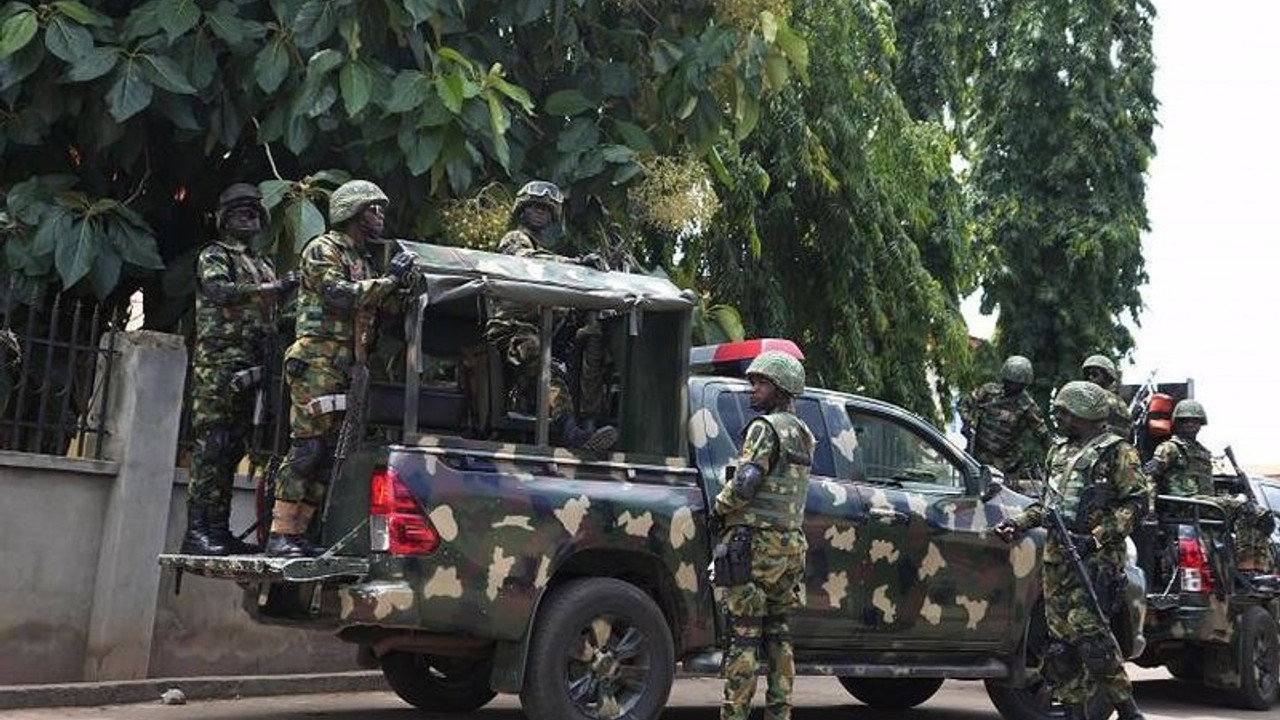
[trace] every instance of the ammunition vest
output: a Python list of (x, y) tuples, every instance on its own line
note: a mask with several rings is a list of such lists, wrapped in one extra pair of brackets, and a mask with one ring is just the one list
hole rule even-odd
[(1097, 477), (1096, 466), (1124, 439), (1112, 433), (1104, 432), (1081, 446), (1076, 446), (1070, 443), (1055, 444), (1050, 453), (1047, 464), (1051, 472), (1045, 501), (1048, 506), (1058, 511), (1067, 527), (1076, 532), (1087, 532), (1100, 522), (1100, 515), (1108, 508), (1110, 489), (1107, 478)]
[[(243, 246), (216, 241), (201, 250), (197, 264), (197, 280), (200, 291), (196, 295), (196, 325), (195, 360), (198, 364), (219, 363), (242, 364), (260, 359), (264, 334), (276, 332), (272, 307), (261, 295), (253, 294), (241, 296), (229, 304), (216, 304), (206, 295), (205, 282), (218, 279), (229, 280), (234, 286), (255, 285), (275, 280), (275, 276), (270, 261), (254, 255)], [(222, 265), (227, 267), (227, 277), (219, 278)]]
[(976, 427), (974, 437), (974, 452), (979, 459), (989, 463), (991, 459), (1009, 457), (1016, 452), (1018, 439), (1023, 430), (1024, 418), (1029, 404), (1033, 402), (1024, 392), (1011, 397), (1002, 394), (985, 400), (976, 409)]
[(1197, 441), (1191, 441), (1175, 436), (1165, 442), (1172, 443), (1176, 448), (1179, 461), (1165, 470), (1166, 490), (1167, 494), (1189, 497), (1196, 495), (1214, 495), (1213, 480), (1212, 459), (1210, 451)]
[(784, 530), (800, 530), (803, 524), (806, 499), (815, 441), (807, 426), (791, 412), (776, 412), (756, 419), (767, 423), (773, 430), (778, 440), (777, 456), (750, 505), (742, 511), (740, 517), (729, 518), (727, 525), (744, 525), (761, 529)]
[(340, 231), (330, 231), (311, 239), (301, 253), (301, 267), (303, 279), (298, 291), (296, 307), (296, 337), (302, 338), (335, 340), (341, 347), (353, 348), (357, 311), (355, 307), (340, 308), (325, 299), (323, 287), (313, 287), (310, 281), (312, 273), (308, 266), (318, 257), (338, 270), (345, 281), (353, 283), (377, 277), (372, 260), (368, 254), (357, 249), (352, 240)]

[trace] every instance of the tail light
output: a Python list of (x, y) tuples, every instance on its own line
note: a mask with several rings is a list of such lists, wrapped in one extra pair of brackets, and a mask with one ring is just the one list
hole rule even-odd
[(1181, 578), (1181, 588), (1183, 592), (1194, 593), (1210, 593), (1213, 589), (1213, 581), (1212, 574), (1204, 548), (1199, 538), (1193, 533), (1180, 534), (1178, 545), (1178, 561)]
[(390, 467), (377, 467), (370, 478), (370, 521), (371, 549), (376, 552), (384, 552), (394, 555), (425, 555), (434, 552), (439, 544), (439, 536), (418, 501), (409, 488)]

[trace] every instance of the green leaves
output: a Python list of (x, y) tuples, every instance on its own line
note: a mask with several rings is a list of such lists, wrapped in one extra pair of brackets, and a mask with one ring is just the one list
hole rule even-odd
[(371, 97), (373, 82), (373, 74), (368, 67), (358, 62), (347, 62), (342, 68), (339, 78), (339, 82), (345, 107), (348, 117), (353, 117), (360, 113), (367, 105)]
[(568, 117), (580, 114), (592, 108), (593, 104), (578, 90), (569, 89), (555, 92), (548, 96), (544, 104), (544, 111), (551, 115)]
[(101, 77), (113, 69), (119, 61), (119, 55), (117, 49), (110, 47), (96, 47), (83, 55), (67, 72), (67, 79), (73, 82), (86, 82)]
[(194, 94), (196, 90), (187, 79), (181, 68), (172, 60), (167, 57), (149, 54), (140, 56), (140, 61), (147, 79), (156, 86), (173, 93), (184, 94)]
[(106, 100), (110, 114), (118, 122), (124, 122), (145, 108), (150, 104), (154, 91), (153, 87), (147, 79), (142, 60), (127, 57), (120, 65), (116, 72), (116, 79), (107, 93)]
[(273, 93), (278, 89), (289, 71), (290, 63), (288, 49), (282, 37), (277, 37), (269, 42), (256, 56), (253, 68), (257, 83), (264, 92)]
[(159, 24), (171, 41), (191, 30), (200, 21), (201, 11), (196, 0), (159, 0), (156, 10)]
[(35, 35), (38, 28), (38, 20), (35, 11), (25, 4), (19, 4), (17, 12), (6, 19), (0, 26), (0, 59), (6, 58), (26, 46)]
[(93, 48), (93, 39), (91, 33), (87, 29), (67, 18), (56, 14), (49, 22), (45, 30), (45, 45), (51, 53), (68, 63), (74, 64)]

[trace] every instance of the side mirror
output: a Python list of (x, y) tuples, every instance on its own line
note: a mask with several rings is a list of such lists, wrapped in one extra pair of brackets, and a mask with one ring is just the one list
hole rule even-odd
[(989, 466), (985, 465), (980, 465), (979, 484), (981, 495), (981, 500), (986, 503), (1004, 490), (1004, 480), (1002, 475), (993, 475)]

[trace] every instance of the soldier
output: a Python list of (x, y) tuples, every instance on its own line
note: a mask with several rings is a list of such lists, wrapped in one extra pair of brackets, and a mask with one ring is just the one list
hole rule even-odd
[(270, 261), (253, 253), (248, 244), (259, 234), (268, 216), (257, 188), (249, 183), (232, 184), (220, 195), (216, 221), (218, 237), (200, 252), (197, 267), (196, 333), (194, 350), (192, 400), (192, 433), (194, 440), (187, 497), (188, 527), (181, 548), (182, 553), (219, 556), (259, 551), (257, 547), (243, 542), (229, 532), (229, 519), (234, 471), (246, 452), (255, 398), (253, 390), (264, 377), (265, 348), (274, 344), (274, 306), (298, 285), (296, 273), (277, 279)]
[[(1027, 358), (1015, 355), (1006, 359), (1000, 372), (1001, 382), (984, 384), (960, 402), (959, 410), (963, 424), (963, 433), (969, 440), (969, 450), (977, 460), (1001, 470), (1008, 477), (1015, 480), (1029, 478), (1035, 471), (1049, 444), (1049, 432), (1039, 409), (1026, 390), (1033, 380), (1032, 364)], [(1027, 489), (1024, 482), (1020, 489)]]
[[(518, 227), (505, 234), (499, 243), (498, 252), (509, 255), (570, 263), (599, 266), (599, 257), (592, 255), (570, 259), (545, 250), (540, 244), (542, 237), (562, 216), (563, 195), (557, 185), (536, 179), (521, 187), (511, 214)], [(541, 350), (539, 318), (531, 307), (514, 303), (498, 303), (486, 326), (486, 338), (500, 348), (509, 366), (513, 368), (517, 377), (515, 392), (517, 399), (528, 397), (539, 383)], [(574, 412), (573, 398), (565, 379), (565, 358), (554, 358), (549, 391), (551, 423), (566, 446), (597, 451), (608, 450), (618, 439), (617, 429), (607, 425), (592, 431), (583, 428)], [(598, 406), (602, 392), (602, 353), (585, 353), (580, 376), (580, 402), (584, 405)], [(578, 331), (584, 340), (592, 333), (599, 334), (599, 328), (592, 322)]]
[(1213, 502), (1223, 508), (1232, 518), (1237, 568), (1248, 576), (1269, 574), (1274, 570), (1269, 539), (1275, 520), (1268, 510), (1261, 508), (1246, 495), (1231, 497), (1217, 495), (1213, 478), (1212, 454), (1197, 438), (1201, 428), (1207, 424), (1207, 415), (1202, 404), (1194, 399), (1185, 399), (1178, 402), (1173, 411), (1174, 436), (1159, 445), (1143, 469), (1155, 480), (1161, 494), (1200, 499)]
[[(1127, 538), (1150, 501), (1150, 484), (1141, 469), (1137, 450), (1121, 437), (1106, 430), (1109, 405), (1104, 389), (1083, 380), (1065, 383), (1054, 399), (1054, 416), (1066, 442), (1055, 445), (1048, 462), (1051, 470), (1044, 498), (996, 526), (994, 531), (1008, 543), (1023, 530), (1045, 524), (1045, 508), (1056, 509), (1071, 532), (1073, 544), (1087, 561), (1104, 612), (1115, 613), (1122, 601)], [(1068, 720), (1085, 720), (1084, 703), (1097, 692), (1099, 685), (1116, 709), (1119, 720), (1137, 720), (1143, 717), (1133, 700), (1132, 689), (1107, 621), (1094, 613), (1085, 585), (1074, 569), (1057, 535), (1051, 533), (1044, 549), (1042, 577), (1047, 624), (1050, 637), (1043, 672), (1058, 700), (1067, 707)]]
[(1130, 435), (1130, 424), (1131, 420), (1128, 407), (1115, 391), (1120, 378), (1120, 374), (1114, 362), (1104, 355), (1096, 354), (1086, 358), (1081, 367), (1084, 379), (1097, 385), (1108, 392), (1109, 413), (1107, 420), (1108, 431), (1128, 439)]
[(286, 351), (284, 365), (291, 402), (290, 448), (278, 474), (272, 523), (266, 553), (275, 556), (316, 556), (325, 551), (306, 537), (309, 523), (326, 494), (338, 432), (345, 414), (348, 371), (355, 362), (357, 342), (367, 342), (368, 329), (380, 309), (397, 290), (411, 286), (415, 272), (413, 254), (402, 251), (393, 258), (386, 274), (378, 277), (369, 245), (382, 237), (387, 196), (377, 185), (365, 180), (351, 180), (335, 190), (330, 198), (329, 217), (331, 230), (310, 240), (301, 252), (300, 263), (302, 282), (297, 303), (296, 340)]
[(750, 422), (744, 430), (743, 446), (736, 472), (729, 477), (715, 500), (714, 525), (719, 526), (720, 543), (715, 550), (714, 582), (720, 587), (728, 644), (722, 671), (725, 683), (721, 720), (746, 720), (755, 690), (762, 636), (768, 667), (766, 719), (787, 720), (790, 716), (795, 667), (787, 615), (801, 603), (807, 544), (802, 529), (808, 481), (815, 441), (808, 427), (792, 412), (792, 400), (803, 391), (805, 375), (801, 362), (783, 352), (764, 352), (748, 366), (747, 377), (751, 383), (751, 408), (764, 413)]

